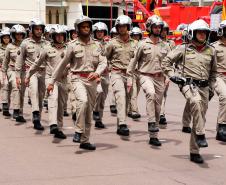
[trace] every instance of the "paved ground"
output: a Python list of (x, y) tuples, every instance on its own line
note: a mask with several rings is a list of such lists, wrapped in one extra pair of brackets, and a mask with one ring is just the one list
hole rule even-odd
[[(98, 149), (93, 152), (84, 151), (79, 149), (79, 145), (72, 143), (72, 139), (74, 131), (72, 122), (68, 117), (65, 121), (65, 129), (68, 139), (61, 141), (52, 138), (47, 128), (43, 133), (33, 131), (30, 119), (30, 107), (26, 106), (25, 117), (30, 120), (25, 125), (15, 126), (15, 121), (7, 120), (0, 116), (0, 185), (106, 185), (178, 185), (182, 184), (191, 185), (226, 185), (226, 144), (215, 140), (215, 133), (217, 110), (217, 97), (214, 98), (209, 105), (209, 110), (207, 116), (207, 130), (206, 134), (208, 139), (209, 147), (201, 150), (206, 164), (198, 165), (190, 162), (188, 157), (189, 151), (189, 135), (181, 133), (181, 117), (185, 100), (174, 85), (169, 90), (169, 97), (167, 103), (167, 110), (168, 128), (160, 131), (160, 138), (163, 144), (161, 148), (156, 148), (148, 146), (148, 139), (147, 126), (145, 114), (145, 100), (142, 92), (139, 97), (139, 105), (142, 115), (142, 119), (137, 123), (128, 118), (128, 123), (131, 130), (131, 136), (128, 138), (121, 138), (115, 134), (116, 126), (116, 117), (111, 117), (109, 113), (109, 106), (106, 105), (104, 120), (108, 128), (102, 130), (97, 130), (93, 128), (92, 132), (91, 141), (96, 143)], [(43, 124), (47, 127), (47, 114), (43, 113), (44, 120)]]

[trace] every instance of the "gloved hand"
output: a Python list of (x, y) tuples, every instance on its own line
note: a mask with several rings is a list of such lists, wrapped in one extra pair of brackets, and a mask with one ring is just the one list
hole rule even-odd
[(184, 86), (183, 85), (185, 84), (186, 80), (185, 78), (176, 76), (172, 76), (171, 78), (170, 76), (170, 80), (174, 83), (180, 85)]

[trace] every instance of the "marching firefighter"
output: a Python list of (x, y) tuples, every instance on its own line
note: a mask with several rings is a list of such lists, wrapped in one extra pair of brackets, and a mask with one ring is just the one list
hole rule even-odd
[(26, 32), (25, 28), (21, 25), (15, 25), (11, 28), (10, 32), (12, 43), (8, 44), (6, 48), (4, 61), (2, 66), (3, 78), (8, 80), (8, 91), (7, 95), (5, 99), (10, 100), (9, 102), (11, 102), (13, 109), (13, 118), (18, 122), (24, 123), (26, 121), (23, 116), (23, 108), (24, 100), (23, 102), (24, 97), (23, 90), (22, 91), (17, 87), (16, 80), (15, 65), (18, 51), (21, 43), (26, 36)]
[(91, 144), (89, 141), (91, 125), (93, 107), (94, 107), (96, 96), (96, 90), (97, 84), (96, 79), (100, 77), (100, 76), (107, 66), (107, 62), (106, 58), (101, 55), (101, 50), (98, 42), (92, 39), (91, 35), (92, 31), (92, 22), (90, 18), (86, 16), (82, 16), (76, 20), (75, 25), (76, 30), (78, 30), (78, 39), (68, 45), (67, 51), (65, 56), (57, 67), (52, 76), (53, 80), (48, 86), (48, 92), (52, 91), (54, 86), (54, 82), (61, 77), (63, 69), (70, 63), (70, 78), (73, 89), (73, 92), (76, 98), (76, 112), (77, 118), (75, 128), (75, 134), (73, 140), (75, 142), (80, 142), (80, 148), (90, 150), (94, 150), (96, 149), (95, 145)]
[(116, 19), (115, 26), (117, 31), (119, 35), (111, 40), (106, 46), (104, 54), (107, 58), (109, 60), (109, 64), (111, 69), (111, 82), (114, 95), (116, 100), (117, 114), (117, 134), (123, 136), (129, 136), (129, 129), (127, 125), (126, 120), (128, 100), (128, 93), (126, 83), (127, 85), (127, 78), (126, 71), (131, 59), (134, 57), (134, 52), (138, 42), (134, 40), (130, 37), (129, 32), (131, 28), (132, 21), (129, 17), (125, 15), (121, 15)]
[[(2, 69), (0, 71), (1, 77), (0, 75), (1, 80), (0, 85), (0, 91), (3, 114), (4, 117), (5, 115), (5, 118), (10, 118), (11, 115), (9, 111), (9, 102), (10, 104), (8, 97), (8, 92), (9, 88), (8, 83), (8, 78), (6, 78), (7, 76), (2, 74)], [(8, 27), (4, 27), (6, 28), (3, 28), (0, 34), (0, 40), (1, 44), (0, 49), (0, 64), (1, 68), (2, 68), (2, 64), (5, 57), (5, 51), (7, 46), (10, 42), (10, 29)]]
[(219, 97), (219, 109), (217, 121), (217, 132), (216, 139), (220, 141), (226, 142), (226, 20), (225, 20), (221, 22), (218, 31), (218, 35), (220, 38), (220, 40), (214, 43), (213, 44), (216, 50), (217, 60), (217, 71), (216, 88), (215, 90), (217, 94)]
[(132, 87), (132, 79), (134, 71), (137, 68), (139, 75), (140, 84), (143, 89), (146, 96), (147, 106), (146, 108), (148, 116), (148, 129), (150, 137), (149, 144), (155, 146), (161, 146), (161, 143), (158, 138), (159, 126), (159, 119), (162, 100), (164, 91), (164, 87), (165, 77), (163, 73), (161, 68), (161, 64), (163, 59), (167, 54), (170, 50), (169, 46), (164, 42), (160, 39), (160, 34), (163, 28), (163, 22), (161, 18), (156, 15), (152, 15), (154, 16), (149, 17), (146, 23), (146, 29), (149, 34), (149, 37), (143, 41), (139, 43), (134, 59), (131, 62), (128, 68), (127, 73), (130, 77), (130, 79), (127, 84), (128, 88)]
[[(165, 106), (169, 84), (170, 80), (167, 78), (166, 77), (165, 83), (165, 87), (164, 94), (161, 107), (160, 119), (159, 124), (160, 128), (166, 128), (167, 126), (167, 121), (165, 115)], [(167, 37), (169, 34), (169, 26), (164, 20), (163, 23), (163, 28), (161, 34), (161, 39), (166, 42), (167, 42), (171, 50), (175, 47), (175, 43), (174, 41), (167, 38)]]
[[(26, 88), (23, 88), (24, 84), (24, 79), (26, 74), (34, 63), (36, 58), (40, 56), (40, 52), (43, 47), (44, 49), (44, 46), (49, 45), (49, 42), (42, 38), (42, 33), (43, 35), (45, 26), (43, 22), (38, 19), (34, 19), (30, 22), (29, 27), (32, 33), (32, 37), (26, 39), (21, 43), (20, 48), (20, 49), (17, 54), (18, 54), (15, 66), (17, 82), (18, 88), (20, 85), (22, 90)], [(38, 70), (31, 78), (29, 84), (29, 89), (30, 95), (32, 102), (32, 113), (33, 117), (32, 120), (34, 125), (34, 129), (39, 130), (44, 130), (44, 128), (41, 124), (41, 116), (43, 100), (45, 93), (46, 88), (45, 85), (45, 65), (41, 65)]]
[[(133, 118), (131, 119), (136, 120), (140, 118), (141, 116), (138, 109), (137, 100), (138, 95), (140, 91), (140, 86), (139, 79), (138, 75), (137, 70), (136, 70), (133, 75), (133, 82), (131, 90), (129, 94), (130, 98), (130, 100), (128, 106), (128, 117)], [(141, 41), (143, 36), (142, 33), (141, 29), (139, 27), (135, 27), (131, 30), (130, 34), (131, 38), (135, 39), (133, 40)]]
[[(97, 96), (96, 101), (94, 108), (93, 114), (93, 118), (95, 121), (95, 127), (98, 128), (105, 128), (105, 126), (102, 121), (104, 108), (106, 99), (108, 94), (109, 80), (109, 72), (107, 67), (106, 69), (102, 74), (100, 79), (100, 83), (98, 85), (97, 91), (99, 88), (99, 92), (97, 92)], [(102, 22), (98, 22), (93, 25), (93, 30), (94, 38), (98, 40), (100, 43), (103, 52), (106, 44), (105, 38), (108, 34), (108, 29), (106, 24)]]
[[(111, 115), (115, 116), (117, 113), (115, 98), (114, 94), (113, 93), (111, 82), (110, 80), (109, 89), (110, 105), (110, 109)], [(111, 39), (117, 36), (118, 36), (118, 35), (117, 31), (115, 27), (113, 27), (110, 31), (110, 35)], [(110, 70), (110, 65), (109, 68)]]
[[(29, 84), (29, 80), (38, 70), (41, 65), (46, 64), (46, 84), (49, 84), (51, 80), (52, 74), (59, 63), (65, 55), (66, 51), (66, 47), (65, 43), (67, 38), (67, 34), (61, 25), (56, 25), (50, 29), (50, 36), (53, 41), (51, 45), (46, 46), (41, 50), (40, 54), (30, 68), (26, 75), (25, 82), (27, 86)], [(66, 89), (67, 77), (67, 71), (65, 68), (65, 71), (61, 71), (64, 73), (60, 79), (54, 84), (54, 88), (52, 92), (47, 92), (49, 109), (48, 110), (49, 118), (50, 134), (54, 134), (54, 138), (66, 139), (66, 135), (62, 131), (63, 122), (64, 106), (66, 102), (66, 93), (67, 87)]]
[[(190, 160), (196, 163), (203, 163), (203, 158), (199, 153), (200, 147), (208, 147), (205, 135), (205, 125), (206, 117), (205, 119), (206, 112), (208, 108), (208, 101), (212, 96), (216, 79), (217, 66), (216, 61), (216, 53), (215, 49), (207, 44), (207, 42), (210, 31), (209, 25), (205, 21), (201, 20), (197, 20), (192, 23), (189, 27), (189, 33), (188, 38), (190, 39), (190, 43), (185, 48), (185, 45), (178, 46), (167, 55), (164, 59), (162, 65), (165, 74), (169, 77), (171, 81), (179, 85), (182, 93), (186, 99), (189, 105), (190, 113), (192, 116), (193, 123), (190, 142)], [(173, 65), (175, 62), (179, 62), (178, 65), (181, 65), (182, 72), (181, 76), (176, 76)]]

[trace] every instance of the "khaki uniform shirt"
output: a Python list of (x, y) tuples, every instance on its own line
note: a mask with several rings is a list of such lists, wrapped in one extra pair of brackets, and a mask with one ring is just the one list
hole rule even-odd
[(131, 60), (134, 56), (134, 52), (136, 48), (138, 42), (131, 38), (126, 42), (122, 41), (119, 37), (115, 37), (106, 45), (104, 53), (104, 57), (105, 55), (109, 61), (109, 64), (111, 68), (115, 68), (119, 69), (126, 70)]
[(5, 73), (7, 72), (8, 68), (13, 69), (11, 70), (15, 70), (15, 66), (18, 50), (19, 52), (19, 46), (16, 45), (12, 43), (8, 44), (5, 51), (5, 55), (2, 66), (2, 72)]
[(87, 44), (83, 43), (80, 39), (78, 39), (68, 45), (67, 51), (65, 56), (57, 67), (53, 74), (53, 79), (52, 83), (53, 83), (61, 76), (62, 72), (69, 63), (70, 65), (70, 71), (73, 73), (86, 73), (95, 72), (101, 75), (104, 70), (105, 70), (107, 66), (107, 62), (106, 57), (102, 56), (101, 54), (101, 50), (98, 42), (90, 38), (90, 40)]
[(2, 64), (5, 56), (5, 50), (6, 48), (1, 45), (0, 46), (0, 65), (2, 68)]
[[(37, 42), (31, 38), (27, 38), (21, 43), (20, 48), (18, 52), (18, 55), (15, 66), (16, 74), (17, 77), (20, 77), (21, 72), (24, 68), (28, 68), (32, 66), (34, 63), (36, 59), (40, 54), (41, 49), (45, 48), (43, 47), (50, 44), (49, 42), (43, 39), (42, 39), (38, 42)], [(39, 67), (43, 68), (46, 66), (41, 66)]]
[(127, 70), (127, 74), (130, 76), (132, 76), (137, 64), (137, 69), (139, 73), (147, 73), (151, 74), (160, 73), (162, 72), (161, 64), (163, 59), (167, 54), (170, 50), (170, 48), (168, 44), (160, 39), (158, 43), (156, 44), (154, 44), (150, 38), (146, 38), (146, 39), (140, 42), (136, 52), (134, 58), (129, 65)]
[[(66, 45), (61, 48), (57, 48), (53, 45), (47, 45), (49, 46), (45, 46), (41, 51), (40, 54), (36, 59), (34, 63), (31, 67), (26, 75), (27, 78), (30, 78), (39, 68), (41, 66), (45, 65), (46, 67), (46, 78), (51, 78), (54, 71), (59, 63), (64, 57), (66, 54), (66, 49), (67, 49)], [(67, 72), (63, 71), (64, 74)]]
[[(209, 80), (210, 86), (212, 89), (216, 80), (217, 65), (216, 62), (216, 52), (214, 48), (208, 45), (205, 46), (201, 51), (197, 51), (195, 46), (192, 44), (188, 44), (188, 46), (182, 45), (177, 46), (177, 47), (168, 54), (164, 59), (162, 65), (163, 70), (167, 76), (171, 77), (175, 75), (175, 72), (173, 64), (178, 62), (178, 64), (182, 70), (182, 76), (185, 77), (190, 77), (196, 80)], [(185, 46), (186, 48), (186, 56), (185, 53)], [(185, 58), (185, 61), (182, 60)]]
[(226, 45), (224, 45), (220, 40), (214, 43), (213, 44), (214, 47), (216, 51), (217, 61), (217, 72), (220, 73), (224, 72), (225, 74), (226, 70)]

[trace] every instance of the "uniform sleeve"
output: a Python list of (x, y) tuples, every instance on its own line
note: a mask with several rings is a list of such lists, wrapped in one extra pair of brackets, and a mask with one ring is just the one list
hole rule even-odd
[(142, 53), (143, 48), (142, 45), (138, 45), (135, 51), (135, 55), (134, 58), (132, 58), (128, 66), (127, 71), (127, 75), (130, 77), (128, 78), (132, 78), (136, 67), (139, 60), (140, 60)]
[(210, 88), (213, 92), (215, 85), (217, 73), (217, 62), (216, 51), (214, 51), (214, 56), (212, 57), (211, 66), (212, 64), (210, 73), (209, 78)]
[(102, 74), (107, 67), (107, 60), (105, 56), (101, 55), (101, 52), (99, 55), (99, 62), (96, 70), (95, 73), (99, 74), (99, 76)]
[(10, 49), (7, 47), (5, 51), (5, 56), (3, 60), (2, 68), (2, 72), (6, 74), (8, 69), (8, 67), (10, 60)]
[(107, 59), (110, 60), (112, 58), (113, 46), (112, 42), (110, 41), (106, 46), (104, 49), (103, 55), (106, 56)]
[(166, 76), (171, 77), (175, 75), (174, 73), (175, 69), (174, 71), (174, 66), (173, 64), (178, 62), (179, 61), (183, 61), (181, 60), (183, 57), (183, 47), (181, 46), (179, 46), (175, 48), (167, 54), (165, 58), (163, 59), (162, 64), (162, 69)]
[(47, 58), (47, 54), (46, 49), (42, 49), (39, 56), (38, 56), (33, 64), (30, 68), (28, 72), (26, 74), (26, 78), (30, 78), (39, 68), (47, 59), (45, 58)]
[(59, 62), (59, 63), (54, 71), (52, 75), (52, 79), (50, 83), (50, 84), (54, 84), (58, 79), (62, 77), (63, 73), (63, 72), (72, 59), (73, 53), (74, 53), (73, 48), (72, 44), (71, 46), (70, 44), (67, 49), (65, 57), (63, 58), (61, 62)]
[(21, 72), (23, 68), (25, 62), (26, 52), (26, 46), (22, 41), (22, 43), (17, 54), (17, 57), (15, 65), (16, 77), (20, 78), (21, 76)]

